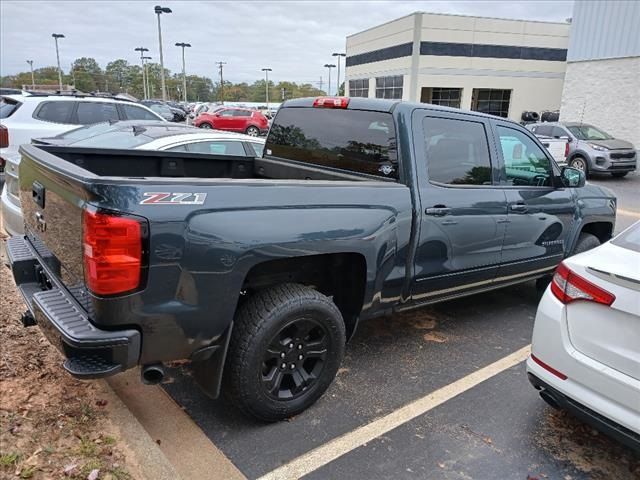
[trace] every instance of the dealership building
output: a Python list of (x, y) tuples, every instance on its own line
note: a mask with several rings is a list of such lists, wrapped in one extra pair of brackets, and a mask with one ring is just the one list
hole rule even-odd
[(353, 97), (388, 98), (423, 102), (489, 113), (519, 121), (523, 111), (554, 111), (560, 108), (565, 74), (570, 24), (502, 19), (418, 12), (349, 36), (346, 42), (346, 67), (345, 80), (346, 94)]
[(560, 120), (584, 122), (598, 126), (614, 137), (630, 141), (640, 150), (640, 33), (638, 29), (640, 22), (640, 1), (591, 0), (575, 2), (560, 115)]

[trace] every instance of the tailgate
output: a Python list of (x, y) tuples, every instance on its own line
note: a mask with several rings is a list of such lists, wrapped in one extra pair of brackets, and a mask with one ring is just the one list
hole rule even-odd
[(20, 195), (25, 225), (25, 234), (30, 242), (48, 268), (50, 274), (56, 277), (73, 295), (83, 306), (87, 307), (84, 289), (82, 251), (82, 211), (88, 199), (88, 194), (84, 189), (82, 180), (68, 172), (69, 168), (80, 169), (59, 159), (48, 153), (31, 146), (21, 147), (22, 160), (20, 168)]

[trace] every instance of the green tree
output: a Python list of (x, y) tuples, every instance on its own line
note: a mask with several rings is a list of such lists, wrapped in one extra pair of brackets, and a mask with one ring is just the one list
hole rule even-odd
[(86, 57), (82, 57), (74, 61), (72, 65), (72, 75), (75, 80), (75, 85), (76, 89), (86, 92), (92, 92), (98, 90), (106, 90), (107, 88), (103, 73), (101, 68), (95, 59)]

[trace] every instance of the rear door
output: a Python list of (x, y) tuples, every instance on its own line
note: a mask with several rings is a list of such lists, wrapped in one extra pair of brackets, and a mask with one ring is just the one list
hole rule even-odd
[(413, 135), (418, 168), (417, 174), (421, 211), (418, 247), (415, 256), (415, 275), (413, 295), (415, 301), (451, 295), (468, 288), (480, 288), (492, 283), (499, 267), (507, 214), (504, 189), (496, 188), (496, 147), (489, 122), (483, 117), (426, 110), (416, 110), (413, 115)]
[(511, 123), (495, 121), (495, 132), (499, 155), (500, 185), (506, 195), (508, 207), (508, 220), (502, 255), (502, 265), (497, 277), (511, 279), (515, 276), (523, 276), (529, 273), (542, 272), (556, 266), (563, 258), (568, 234), (574, 221), (575, 205), (574, 193), (572, 189), (556, 185), (555, 177), (559, 174), (559, 170), (548, 153), (529, 132)]

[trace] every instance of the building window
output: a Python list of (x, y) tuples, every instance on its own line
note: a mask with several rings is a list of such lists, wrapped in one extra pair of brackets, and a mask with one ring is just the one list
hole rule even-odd
[(489, 89), (473, 89), (471, 110), (506, 118), (508, 115), (510, 102), (511, 90)]
[(369, 78), (363, 79), (349, 80), (349, 97), (362, 97), (367, 98), (369, 89)]
[(426, 88), (427, 87), (421, 89), (421, 102), (426, 103), (443, 106), (456, 108), (460, 108), (461, 104), (462, 90), (461, 88), (452, 88), (440, 87)]
[(376, 77), (376, 98), (393, 99), (402, 99), (403, 85), (403, 75), (398, 76)]

